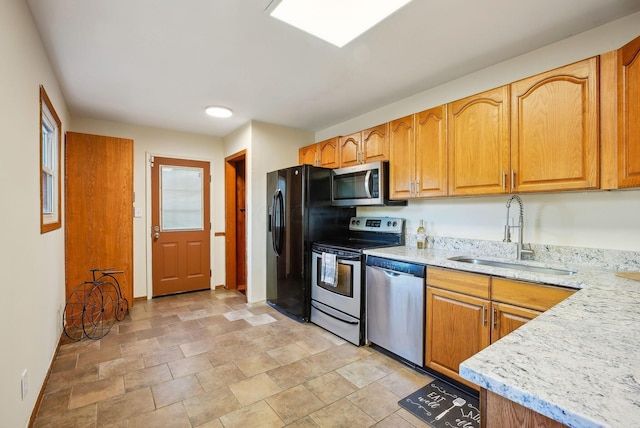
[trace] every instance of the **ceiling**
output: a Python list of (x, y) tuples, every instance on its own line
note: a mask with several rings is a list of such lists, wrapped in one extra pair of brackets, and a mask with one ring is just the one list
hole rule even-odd
[[(60, 83), (71, 115), (163, 128), (223, 137), (252, 119), (312, 131), (320, 130), (457, 78), (640, 10), (640, 0), (414, 0), (390, 17), (344, 47), (338, 48), (267, 15), (264, 11), (271, 0), (27, 0)], [(205, 115), (204, 108), (210, 105), (229, 106), (235, 113), (231, 119), (215, 119)]]

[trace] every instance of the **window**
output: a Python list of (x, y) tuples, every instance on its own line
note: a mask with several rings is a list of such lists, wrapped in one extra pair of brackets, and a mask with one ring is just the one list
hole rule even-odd
[(61, 135), (61, 123), (43, 87), (40, 85), (40, 154), (41, 161), (40, 180), (41, 186), (40, 190), (41, 202), (41, 233), (45, 233), (61, 227), (61, 218), (60, 209), (61, 205), (60, 186), (61, 179), (60, 175)]

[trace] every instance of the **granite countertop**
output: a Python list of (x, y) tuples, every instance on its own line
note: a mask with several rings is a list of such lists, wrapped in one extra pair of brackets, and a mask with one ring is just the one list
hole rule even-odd
[[(467, 254), (458, 251), (435, 249), (419, 249), (405, 246), (366, 250), (365, 254), (523, 280), (541, 282), (579, 289), (573, 295), (510, 334), (460, 364), (460, 376), (484, 388), (571, 427), (625, 427), (634, 425), (640, 417), (640, 282), (615, 276), (615, 271), (576, 264), (551, 265), (551, 267), (576, 270), (576, 275), (543, 275), (529, 272), (451, 261), (449, 257)], [(502, 258), (482, 256), (487, 259), (506, 260)], [(550, 266), (546, 263), (530, 262), (535, 265)]]

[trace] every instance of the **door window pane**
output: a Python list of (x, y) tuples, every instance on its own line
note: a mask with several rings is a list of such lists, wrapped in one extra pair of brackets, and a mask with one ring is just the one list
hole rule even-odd
[(182, 230), (203, 230), (203, 168), (196, 168), (161, 165), (160, 186), (161, 190), (160, 205), (161, 226), (163, 231)]

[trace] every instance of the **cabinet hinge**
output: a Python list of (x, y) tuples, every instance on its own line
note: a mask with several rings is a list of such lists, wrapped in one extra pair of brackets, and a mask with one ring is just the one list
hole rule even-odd
[(154, 165), (154, 156), (150, 156), (149, 159), (149, 161), (152, 168)]

